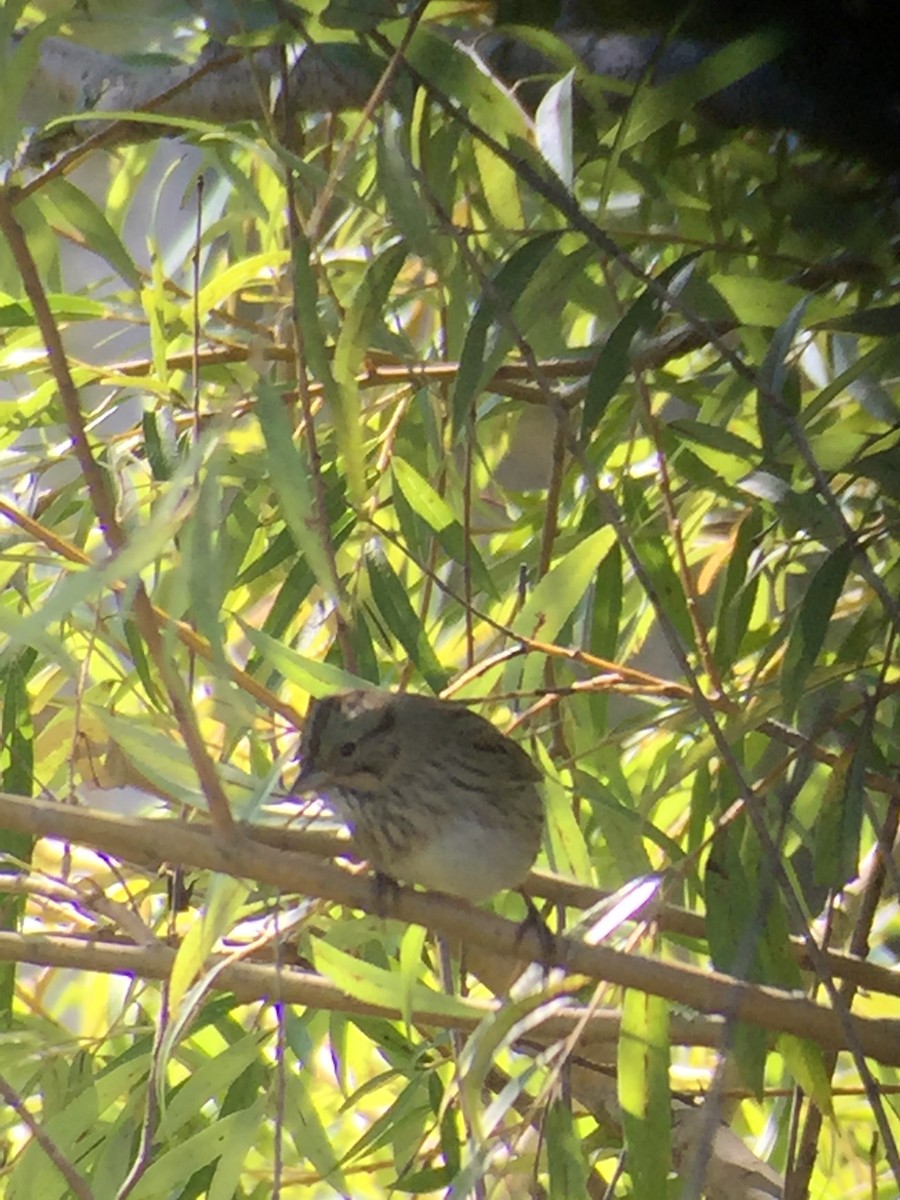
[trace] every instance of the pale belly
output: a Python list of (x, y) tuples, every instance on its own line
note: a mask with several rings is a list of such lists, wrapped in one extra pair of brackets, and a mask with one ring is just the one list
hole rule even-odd
[(488, 830), (482, 824), (457, 821), (451, 826), (445, 825), (439, 838), (422, 841), (403, 855), (392, 855), (391, 866), (382, 868), (400, 881), (416, 883), (473, 901), (484, 900), (499, 890), (517, 887), (528, 873), (537, 849), (536, 845), (522, 843), (498, 830)]

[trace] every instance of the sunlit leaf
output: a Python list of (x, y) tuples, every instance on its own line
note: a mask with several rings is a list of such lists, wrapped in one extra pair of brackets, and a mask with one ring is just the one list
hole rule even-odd
[(305, 557), (319, 585), (328, 597), (334, 598), (335, 579), (322, 534), (314, 519), (315, 503), (309, 476), (310, 468), (304, 457), (294, 444), (291, 427), (282, 401), (276, 390), (263, 380), (259, 380), (256, 412), (265, 437), (271, 465), (270, 471), (273, 487), (280, 500), (283, 516), (299, 550)]
[(831, 1087), (827, 1067), (824, 1061), (821, 1048), (812, 1043), (789, 1034), (781, 1034), (778, 1038), (777, 1046), (798, 1084), (811, 1098), (824, 1115), (833, 1115), (833, 1107)]
[(38, 193), (38, 202), (50, 221), (60, 218), (78, 233), (92, 252), (101, 256), (133, 287), (140, 287), (141, 279), (132, 257), (106, 217), (86, 193), (67, 180), (58, 176)]
[(532, 592), (513, 625), (516, 632), (551, 643), (581, 600), (587, 587), (592, 580), (599, 564), (613, 546), (615, 539), (612, 529), (605, 528), (589, 535), (565, 555), (544, 577)]
[(630, 1173), (636, 1194), (663, 1197), (668, 1194), (668, 1176), (671, 1166), (670, 1147), (671, 1103), (668, 1078), (669, 1064), (668, 1022), (669, 1010), (666, 1001), (629, 989), (625, 995), (618, 1049), (618, 1096), (623, 1116), (623, 1126)]
[(244, 624), (245, 633), (267, 663), (273, 666), (283, 677), (308, 692), (311, 697), (318, 698), (341, 691), (368, 686), (367, 681), (340, 667), (306, 657), (267, 634)]
[(477, 549), (470, 540), (467, 545), (464, 529), (443, 497), (409, 464), (396, 455), (392, 459), (391, 467), (396, 483), (410, 507), (434, 533), (448, 557), (461, 564), (469, 563), (477, 589), (496, 595), (496, 590), (490, 575)]
[(247, 886), (243, 882), (224, 875), (217, 875), (211, 882), (207, 894), (207, 902), (203, 913), (193, 923), (185, 935), (178, 950), (170, 978), (169, 1004), (172, 1012), (177, 1012), (185, 994), (200, 973), (213, 949), (226, 932), (230, 930), (237, 914), (247, 895)]
[(355, 376), (370, 344), (377, 323), (380, 319), (396, 276), (408, 254), (406, 244), (401, 241), (390, 246), (370, 263), (350, 307), (345, 314), (334, 353), (333, 372), (338, 389), (339, 408), (335, 415), (335, 430), (345, 458), (345, 466), (349, 489), (356, 500), (361, 501), (365, 492), (360, 398)]
[(421, 984), (410, 987), (405, 985), (401, 975), (384, 970), (362, 960), (351, 956), (320, 939), (315, 948), (317, 966), (331, 981), (348, 995), (360, 1000), (393, 1008), (402, 1008), (404, 991), (415, 1008), (457, 1017), (471, 1017), (477, 1013), (470, 1004), (461, 999), (433, 991)]
[(572, 110), (574, 70), (570, 70), (547, 89), (535, 115), (535, 123), (538, 145), (544, 157), (567, 189), (571, 189), (574, 175)]
[(545, 1121), (550, 1187), (550, 1195), (569, 1197), (573, 1200), (586, 1200), (590, 1194), (586, 1185), (590, 1168), (585, 1159), (583, 1142), (577, 1131), (571, 1107), (560, 1100), (555, 1100), (548, 1108)]
[(412, 664), (416, 666), (434, 692), (441, 692), (449, 677), (449, 672), (441, 666), (430, 643), (422, 621), (415, 611), (400, 580), (386, 559), (376, 555), (370, 555), (367, 562), (367, 569), (374, 605), (387, 628), (406, 652)]
[(159, 1137), (165, 1140), (182, 1127), (192, 1122), (198, 1110), (214, 1096), (224, 1096), (226, 1089), (260, 1059), (263, 1046), (269, 1038), (269, 1034), (251, 1033), (229, 1046), (227, 1052), (210, 1059), (204, 1063), (187, 1078), (172, 1098), (166, 1104), (159, 1123)]

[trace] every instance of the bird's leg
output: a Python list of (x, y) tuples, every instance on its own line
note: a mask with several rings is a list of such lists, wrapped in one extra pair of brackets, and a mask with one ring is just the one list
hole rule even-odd
[(381, 871), (375, 870), (373, 876), (374, 911), (379, 918), (384, 919), (390, 915), (392, 909), (396, 907), (400, 885), (397, 880)]
[(527, 910), (526, 916), (519, 926), (516, 942), (517, 946), (528, 932), (536, 933), (540, 942), (541, 953), (539, 961), (546, 971), (558, 961), (558, 951), (556, 938), (531, 898), (525, 892), (519, 892), (525, 902)]

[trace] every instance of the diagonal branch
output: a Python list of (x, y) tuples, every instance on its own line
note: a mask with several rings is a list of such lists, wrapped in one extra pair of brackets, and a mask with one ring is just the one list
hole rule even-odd
[[(115, 501), (106, 476), (95, 458), (88, 440), (78, 392), (72, 377), (59, 329), (50, 307), (24, 232), (15, 215), (15, 191), (0, 187), (0, 229), (6, 238), (40, 329), (57, 386), (73, 448), (101, 531), (113, 557), (125, 547), (126, 538), (116, 513)], [(133, 600), (136, 623), (146, 643), (168, 694), (170, 703), (208, 804), (213, 825), (220, 836), (227, 837), (233, 829), (233, 819), (212, 760), (206, 751), (185, 687), (177, 670), (166, 653), (157, 616), (142, 582), (138, 579)]]

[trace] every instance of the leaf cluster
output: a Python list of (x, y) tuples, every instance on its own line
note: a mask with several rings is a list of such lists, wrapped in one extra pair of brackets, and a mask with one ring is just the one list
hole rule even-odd
[[(67, 179), (49, 170), (0, 196), (0, 386), (3, 390), (0, 582), (0, 771), (3, 790), (196, 820), (215, 807), (210, 775), (236, 817), (254, 820), (289, 783), (297, 727), (310, 699), (359, 682), (454, 695), (514, 730), (545, 771), (549, 830), (539, 867), (612, 891), (646, 874), (658, 878), (665, 900), (706, 914), (704, 940), (624, 919), (606, 936), (657, 956), (851, 1004), (825, 971), (800, 974), (791, 934), (894, 965), (896, 869), (877, 854), (897, 833), (900, 439), (894, 207), (878, 181), (784, 137), (719, 135), (695, 120), (692, 95), (644, 87), (616, 118), (590, 93), (592, 135), (577, 129), (571, 75), (556, 81), (536, 113), (433, 27), (450, 6), (437, 4), (403, 48), (405, 84), (372, 111), (309, 115), (299, 133), (210, 126), (188, 142), (133, 145)], [(5, 930), (180, 942), (170, 982), (6, 968), (1, 981), (3, 1077), (37, 1116), (43, 1141), (14, 1106), (5, 1117), (7, 1195), (72, 1195), (49, 1143), (94, 1195), (243, 1197), (281, 1195), (483, 1194), (674, 1195), (670, 1096), (715, 1080), (714, 1053), (670, 1040), (670, 1005), (638, 990), (594, 997), (570, 980), (574, 1000), (621, 1010), (619, 1102), (567, 1104), (559, 1080), (571, 1046), (536, 1051), (527, 1036), (540, 1017), (541, 982), (492, 1011), (464, 1045), (416, 1014), (441, 1009), (439, 957), (421, 931), (308, 897), (276, 920), (279, 898), (250, 881), (201, 876), (180, 913), (155, 874), (57, 841), (4, 840)], [(831, 1112), (833, 1127), (804, 1126), (821, 1151), (814, 1194), (838, 1197), (872, 1174), (887, 1195), (897, 1182), (887, 1095), (896, 1070), (725, 1019), (732, 1127), (750, 1140), (767, 1124), (773, 1173), (791, 1167), (789, 1090), (799, 1113)], [(390, 1006), (391, 1018), (219, 996), (209, 954), (225, 946), (312, 971), (356, 1001)], [(394, 13), (342, 30), (390, 58), (409, 26)], [(485, 968), (475, 999), (505, 987)], [(853, 1010), (888, 1017), (877, 996)], [(565, 906), (551, 921), (571, 926), (581, 914)], [(508, 916), (522, 912), (515, 896), (494, 902)]]

